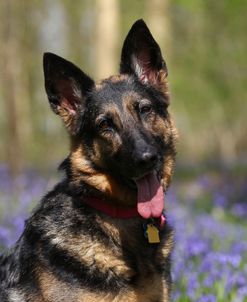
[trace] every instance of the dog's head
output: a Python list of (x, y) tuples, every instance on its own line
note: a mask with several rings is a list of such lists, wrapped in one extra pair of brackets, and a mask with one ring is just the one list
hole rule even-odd
[(169, 103), (169, 99), (167, 83), (167, 69), (159, 47), (155, 41), (145, 23), (140, 19), (131, 28), (123, 44), (120, 67), (120, 74), (104, 80), (97, 84), (76, 66), (56, 55), (49, 53), (44, 54), (44, 63), (45, 85), (49, 101), (53, 111), (61, 117), (71, 137), (72, 146), (70, 157), (71, 178), (76, 181), (81, 180), (114, 198), (121, 200), (132, 199), (135, 194), (135, 180), (155, 171), (165, 189), (171, 177), (175, 154), (175, 130), (167, 110)]

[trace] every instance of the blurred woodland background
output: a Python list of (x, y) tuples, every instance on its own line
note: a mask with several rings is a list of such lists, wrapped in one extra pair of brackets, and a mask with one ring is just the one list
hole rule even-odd
[(140, 1), (126, 0), (57, 0), (49, 1), (27, 0), (23, 1), (13, 0), (0, 0), (0, 130), (0, 163), (7, 163), (14, 175), (29, 167), (35, 167), (41, 171), (54, 167), (67, 155), (68, 141), (60, 119), (51, 112), (44, 89), (42, 59), (43, 52), (50, 51), (64, 57), (73, 62), (96, 80), (118, 72), (118, 67), (123, 40), (134, 21), (140, 18), (145, 20), (161, 48), (168, 67), (171, 94), (172, 98), (171, 107), (180, 135), (178, 158), (181, 164), (192, 165), (233, 165), (244, 166), (247, 162), (247, 89), (247, 66), (246, 62), (247, 44), (247, 2), (243, 0), (144, 0)]

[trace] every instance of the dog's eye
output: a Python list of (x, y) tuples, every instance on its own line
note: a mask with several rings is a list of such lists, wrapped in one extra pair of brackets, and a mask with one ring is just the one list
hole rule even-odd
[(102, 131), (108, 130), (112, 128), (112, 121), (109, 119), (105, 118), (101, 120), (98, 122), (98, 128)]
[(142, 114), (147, 114), (151, 112), (152, 108), (151, 104), (146, 104), (144, 105), (140, 105), (139, 108), (139, 112)]

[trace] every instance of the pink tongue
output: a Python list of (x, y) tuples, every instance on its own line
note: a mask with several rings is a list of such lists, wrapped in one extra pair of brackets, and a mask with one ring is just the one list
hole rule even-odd
[(163, 190), (159, 182), (157, 176), (153, 173), (151, 173), (141, 178), (137, 180), (136, 179), (136, 183), (138, 188), (138, 199), (137, 208), (138, 212), (143, 218), (147, 219), (153, 217), (151, 218), (156, 218), (161, 217), (164, 206), (164, 197)]

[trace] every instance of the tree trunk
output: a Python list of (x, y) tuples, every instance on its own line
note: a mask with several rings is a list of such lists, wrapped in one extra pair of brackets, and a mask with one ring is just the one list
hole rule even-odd
[(3, 100), (5, 108), (6, 128), (7, 129), (5, 147), (6, 145), (6, 156), (12, 175), (15, 176), (21, 172), (23, 165), (23, 152), (26, 146), (30, 141), (31, 132), (30, 103), (30, 99), (28, 85), (28, 76), (25, 64), (22, 55), (25, 55), (25, 50), (23, 53), (23, 39), (24, 34), (22, 31), (24, 21), (22, 18), (25, 6), (22, 2), (8, 1), (3, 1), (0, 6), (2, 23), (1, 30), (1, 57), (2, 61), (1, 66), (2, 73), (1, 78), (1, 85), (3, 96)]
[(146, 16), (146, 20), (149, 27), (155, 39), (163, 50), (163, 55), (164, 59), (169, 61), (170, 58), (171, 40), (170, 36), (171, 26), (169, 18), (169, 0), (157, 0), (149, 1), (151, 0), (146, 0), (145, 6)]
[(94, 45), (96, 61), (96, 68), (95, 73), (97, 79), (101, 79), (109, 76), (117, 72), (117, 61), (116, 57), (118, 44), (119, 32), (119, 0), (96, 0), (96, 10), (97, 14), (96, 18), (97, 22), (96, 26), (95, 41)]

